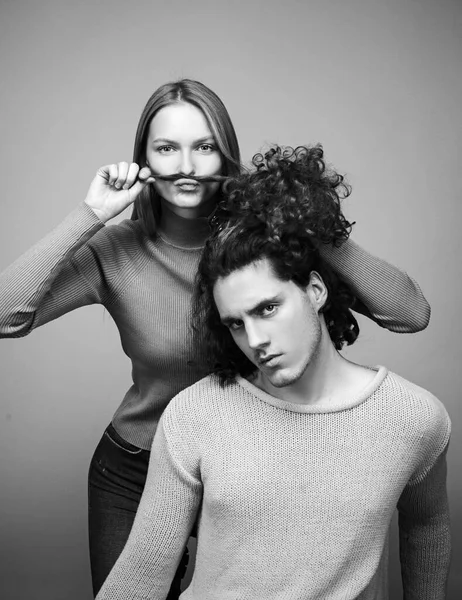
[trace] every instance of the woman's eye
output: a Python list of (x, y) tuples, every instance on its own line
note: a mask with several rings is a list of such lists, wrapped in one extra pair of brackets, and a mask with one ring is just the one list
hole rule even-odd
[(173, 151), (174, 148), (171, 146), (162, 146), (157, 148), (157, 151), (163, 153), (168, 153), (172, 151)]
[(211, 144), (202, 144), (199, 146), (199, 150), (202, 152), (211, 152), (215, 149), (213, 145)]

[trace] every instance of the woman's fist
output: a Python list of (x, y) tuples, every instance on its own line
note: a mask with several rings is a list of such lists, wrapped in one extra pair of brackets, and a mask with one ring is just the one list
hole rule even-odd
[(101, 167), (97, 172), (90, 186), (85, 202), (95, 213), (102, 222), (106, 222), (120, 213), (132, 203), (146, 185), (155, 181), (151, 171), (147, 166), (140, 169), (138, 164), (134, 163), (120, 162), (121, 163), (112, 164)]

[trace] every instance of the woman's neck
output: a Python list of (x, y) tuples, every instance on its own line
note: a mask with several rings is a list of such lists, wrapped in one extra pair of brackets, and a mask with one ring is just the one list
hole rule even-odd
[(207, 217), (186, 218), (173, 212), (168, 206), (163, 205), (158, 230), (159, 235), (166, 241), (178, 247), (191, 249), (195, 248), (202, 247), (210, 233), (210, 229)]

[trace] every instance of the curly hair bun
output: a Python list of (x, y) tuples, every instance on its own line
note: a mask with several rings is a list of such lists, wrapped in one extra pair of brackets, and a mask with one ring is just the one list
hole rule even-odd
[(296, 237), (301, 242), (305, 239), (315, 242), (339, 244), (348, 238), (352, 224), (347, 221), (341, 210), (341, 200), (349, 195), (351, 190), (344, 180), (343, 176), (328, 168), (324, 160), (322, 145), (310, 146), (299, 146), (295, 148), (274, 146), (264, 154), (256, 154), (252, 161), (254, 170), (227, 181), (224, 187), (225, 199), (220, 205), (216, 214), (216, 220), (223, 224), (232, 225), (238, 222), (243, 229), (263, 227), (269, 240), (281, 241)]

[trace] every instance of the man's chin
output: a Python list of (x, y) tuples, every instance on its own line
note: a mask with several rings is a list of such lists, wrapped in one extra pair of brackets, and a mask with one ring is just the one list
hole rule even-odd
[(300, 377), (292, 373), (288, 373), (287, 371), (279, 371), (266, 376), (266, 377), (273, 387), (278, 388), (283, 388), (291, 385), (297, 382)]

